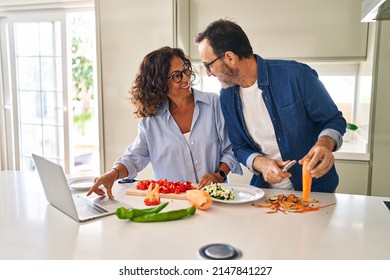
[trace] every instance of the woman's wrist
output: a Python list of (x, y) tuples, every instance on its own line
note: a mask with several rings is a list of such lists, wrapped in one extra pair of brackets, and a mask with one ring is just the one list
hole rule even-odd
[(222, 176), (218, 173), (220, 172), (216, 172), (215, 174), (214, 172), (214, 177), (216, 177), (217, 178), (219, 183), (223, 183), (225, 180), (227, 178)]
[(114, 180), (118, 180), (121, 176), (121, 172), (118, 168), (114, 167), (112, 167), (109, 172), (114, 171), (117, 173), (116, 179)]

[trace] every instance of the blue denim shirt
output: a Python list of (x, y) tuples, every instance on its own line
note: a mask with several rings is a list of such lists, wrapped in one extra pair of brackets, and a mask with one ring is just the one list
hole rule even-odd
[(214, 173), (222, 162), (226, 163), (230, 168), (232, 173), (242, 174), (242, 170), (237, 160), (234, 156), (231, 143), (229, 139), (220, 105), (219, 94), (203, 92), (193, 89), (195, 104), (191, 128), (189, 145), (169, 110), (169, 104), (168, 100), (159, 106), (156, 116), (142, 118), (138, 126), (138, 134), (134, 142), (128, 146), (124, 155), (117, 159), (114, 164), (120, 163), (126, 166), (128, 173), (128, 177), (134, 177), (150, 163), (151, 163), (154, 175), (154, 179), (166, 179), (170, 181), (188, 181), (196, 183), (207, 173)]
[[(340, 148), (342, 141), (342, 136), (346, 130), (346, 122), (322, 83), (318, 78), (317, 73), (307, 65), (295, 61), (281, 60), (266, 60), (255, 54), (258, 66), (258, 86), (262, 91), (262, 96), (274, 127), (277, 142), (283, 160), (302, 159), (317, 141), (320, 135), (326, 134), (332, 136), (336, 144), (336, 150)], [(263, 155), (261, 148), (252, 141), (246, 128), (242, 110), (242, 104), (239, 92), (239, 86), (235, 86), (221, 90), (221, 107), (224, 114), (229, 136), (233, 146), (233, 150), (239, 162), (248, 167), (254, 173), (250, 185), (266, 188), (270, 185), (264, 181), (262, 174), (254, 172), (252, 165), (254, 158), (259, 155)], [(325, 192), (334, 192), (338, 184), (339, 179), (334, 165), (328, 173), (312, 182), (312, 191)], [(290, 179), (295, 190), (302, 190), (302, 165), (296, 164), (288, 171), (293, 175)]]

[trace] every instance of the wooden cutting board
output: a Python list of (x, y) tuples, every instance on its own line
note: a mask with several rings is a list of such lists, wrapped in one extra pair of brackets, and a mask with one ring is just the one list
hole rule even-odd
[[(136, 189), (136, 188), (135, 184), (134, 186), (130, 186), (126, 191), (125, 193), (128, 195), (141, 196), (146, 196), (146, 190), (142, 190)], [(162, 198), (175, 199), (186, 200), (186, 193), (175, 194), (171, 193), (168, 194), (160, 193), (160, 197)]]

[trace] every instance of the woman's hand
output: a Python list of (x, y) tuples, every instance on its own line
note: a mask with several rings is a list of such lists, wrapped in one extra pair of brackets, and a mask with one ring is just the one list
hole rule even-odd
[(198, 183), (199, 188), (203, 187), (212, 183), (222, 183), (224, 180), (224, 178), (223, 178), (217, 174), (216, 173), (212, 174), (211, 173), (207, 173), (200, 179), (199, 184)]
[(112, 193), (112, 187), (118, 176), (118, 174), (116, 170), (112, 169), (111, 170), (102, 175), (101, 176), (94, 179), (94, 184), (90, 189), (87, 194), (87, 196), (88, 196), (94, 192), (95, 193), (100, 196), (102, 196), (106, 195), (106, 192), (102, 189), (99, 187), (102, 185), (104, 186), (107, 192), (108, 197), (110, 198), (114, 198), (113, 194)]

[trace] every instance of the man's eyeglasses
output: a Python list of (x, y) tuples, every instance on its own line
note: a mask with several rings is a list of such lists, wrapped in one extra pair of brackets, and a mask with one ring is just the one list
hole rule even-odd
[(207, 71), (211, 72), (211, 69), (210, 68), (212, 64), (216, 62), (216, 61), (224, 56), (224, 55), (225, 54), (221, 55), (216, 58), (210, 62), (208, 63), (203, 63), (205, 68), (206, 68)]
[(166, 79), (171, 79), (176, 83), (180, 83), (182, 81), (183, 75), (184, 73), (187, 77), (188, 76), (192, 75), (192, 68), (189, 64), (185, 64), (183, 67), (182, 71), (175, 71)]

